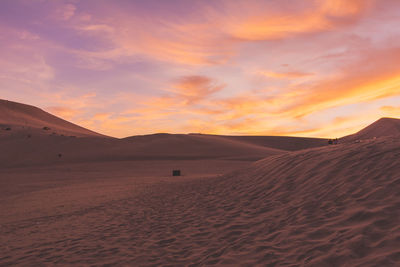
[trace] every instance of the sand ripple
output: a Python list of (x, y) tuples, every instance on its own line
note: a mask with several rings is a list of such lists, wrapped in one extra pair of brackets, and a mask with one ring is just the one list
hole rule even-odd
[(400, 266), (400, 139), (386, 138), (364, 143), (333, 146), (288, 153), (271, 157), (256, 163), (251, 167), (222, 177), (169, 184), (159, 184), (146, 187), (141, 194), (121, 200), (107, 202), (93, 208), (51, 217), (40, 218), (4, 225), (0, 229), (2, 245), (0, 252), (0, 265), (37, 265), (50, 264), (158, 266), (197, 266), (201, 265), (270, 266)]

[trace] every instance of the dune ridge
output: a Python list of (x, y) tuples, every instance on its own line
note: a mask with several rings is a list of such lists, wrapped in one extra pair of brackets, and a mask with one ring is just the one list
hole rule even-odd
[(216, 138), (225, 139), (261, 146), (283, 150), (289, 151), (293, 151), (323, 146), (328, 145), (328, 139), (322, 138), (301, 137), (277, 136), (239, 136), (217, 135), (210, 135)]
[(287, 152), (282, 150), (233, 141), (204, 136), (176, 135), (159, 135), (121, 139), (90, 137), (72, 138), (67, 136), (51, 135), (33, 135), (29, 138), (24, 135), (11, 135), (7, 137), (0, 138), (0, 149), (8, 152), (4, 154), (0, 154), (0, 167), (4, 168), (11, 167), (27, 167), (27, 166), (92, 162), (122, 161), (133, 160), (131, 161), (154, 160), (187, 160), (216, 159), (254, 161), (268, 156)]
[(265, 137), (233, 137), (210, 135), (172, 134), (156, 134), (140, 136), (134, 136), (120, 139), (108, 137), (91, 131), (61, 119), (33, 106), (4, 100), (0, 100), (0, 126), (4, 129), (0, 131), (0, 149), (7, 152), (0, 155), (0, 167), (4, 168), (13, 167), (23, 167), (56, 164), (87, 162), (125, 161), (130, 160), (187, 160), (216, 159), (250, 161), (254, 161), (268, 156), (286, 152), (287, 150), (300, 149), (327, 144), (322, 139), (306, 138)]
[(381, 118), (373, 123), (354, 134), (346, 136), (341, 138), (341, 141), (348, 142), (359, 140), (362, 140), (374, 138), (388, 136), (393, 136), (400, 135), (400, 119), (392, 118)]
[(59, 134), (79, 136), (90, 136), (105, 137), (105, 136), (62, 119), (42, 110), (42, 109), (29, 105), (0, 99), (0, 125), (3, 129), (9, 127), (15, 130), (26, 132), (43, 133), (42, 129), (48, 126), (50, 132), (56, 132)]

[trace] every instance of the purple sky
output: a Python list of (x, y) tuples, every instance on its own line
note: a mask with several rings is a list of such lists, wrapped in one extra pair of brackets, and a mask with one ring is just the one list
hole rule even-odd
[(250, 134), (339, 137), (353, 132), (381, 117), (400, 117), (400, 0), (333, 0), (205, 1), (117, 1), (87, 0), (83, 1), (3, 0), (0, 4), (0, 98), (31, 104), (71, 121), (99, 132), (117, 137), (158, 132), (186, 133), (193, 132), (224, 134)]

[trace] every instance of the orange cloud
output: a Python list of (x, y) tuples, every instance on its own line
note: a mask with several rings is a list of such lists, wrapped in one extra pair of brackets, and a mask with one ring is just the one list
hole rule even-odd
[(198, 65), (216, 65), (225, 64), (238, 53), (238, 48), (243, 41), (271, 40), (291, 38), (300, 34), (305, 34), (331, 30), (352, 23), (372, 6), (375, 0), (332, 0), (298, 1), (294, 4), (301, 6), (296, 11), (283, 8), (276, 8), (270, 3), (250, 0), (241, 3), (229, 1), (221, 1), (220, 5), (214, 5), (203, 2), (197, 6), (197, 12), (179, 19), (169, 19), (146, 17), (138, 15), (132, 17), (132, 13), (115, 5), (111, 5), (110, 9), (113, 13), (113, 19), (110, 20), (95, 14), (89, 17), (83, 15), (77, 16), (86, 18), (76, 19), (71, 26), (82, 34), (95, 35), (113, 44), (108, 50), (98, 51), (88, 51), (76, 50), (72, 52), (82, 57), (82, 61), (88, 63), (81, 65), (91, 68), (107, 68), (102, 60), (110, 59), (122, 61), (129, 57), (143, 56), (158, 60), (179, 64)]
[[(181, 112), (184, 107), (188, 111), (185, 112), (191, 113), (195, 110), (201, 109), (211, 101), (214, 94), (222, 90), (226, 86), (210, 78), (205, 76), (193, 75), (195, 76), (184, 76), (174, 80), (169, 89), (166, 89), (167, 93), (162, 96), (152, 97), (142, 101), (143, 107), (135, 108), (125, 112), (125, 114), (134, 114), (142, 116), (146, 113), (158, 117), (165, 116)], [(205, 112), (209, 114), (212, 111), (206, 110)]]
[(343, 68), (341, 72), (334, 77), (329, 79), (324, 79), (307, 88), (306, 86), (291, 88), (295, 92), (300, 92), (295, 98), (281, 99), (286, 103), (278, 112), (284, 113), (288, 116), (300, 118), (313, 113), (330, 108), (340, 106), (356, 103), (372, 101), (378, 99), (400, 95), (400, 72), (396, 63), (400, 60), (400, 48), (394, 49), (380, 50), (371, 50), (367, 51), (368, 55), (363, 55), (360, 60), (354, 62)]
[(112, 22), (104, 21), (98, 17), (89, 21), (81, 21), (72, 27), (83, 34), (96, 35), (115, 45), (106, 51), (92, 51), (72, 50), (71, 52), (81, 57), (83, 61), (88, 61), (88, 68), (92, 65), (95, 67), (101, 64), (101, 60), (105, 60), (109, 59), (123, 61), (128, 57), (142, 56), (162, 61), (179, 64), (198, 65), (208, 65), (223, 64), (233, 56), (232, 46), (234, 42), (225, 36), (221, 36), (219, 32), (211, 21), (202, 23), (192, 23), (188, 21), (184, 24), (176, 23), (169, 21), (154, 20), (140, 17), (135, 17), (123, 10), (118, 10), (117, 19)]
[(368, 0), (317, 0), (319, 1), (307, 2), (308, 6), (301, 11), (289, 13), (286, 11), (279, 11), (275, 13), (269, 13), (267, 8), (258, 3), (251, 2), (239, 6), (241, 10), (237, 13), (238, 17), (232, 17), (225, 23), (224, 27), (229, 34), (236, 38), (246, 40), (270, 40), (286, 38), (299, 34), (317, 32), (327, 30), (331, 30), (339, 26), (345, 22), (349, 22), (357, 16), (367, 10), (373, 2)]
[(226, 86), (218, 84), (214, 81), (208, 77), (204, 76), (186, 76), (178, 79), (177, 81), (173, 86), (176, 95), (172, 97), (177, 98), (181, 98), (185, 99), (185, 104), (193, 104), (198, 102), (204, 99), (209, 97), (215, 93), (223, 89)]
[(112, 115), (109, 113), (98, 113), (94, 115), (92, 119), (98, 121), (104, 121), (108, 119), (110, 119), (108, 118)]
[(45, 109), (47, 110), (47, 111), (55, 115), (67, 120), (70, 120), (77, 116), (79, 114), (81, 114), (81, 111), (74, 109), (66, 107), (58, 106), (52, 106)]
[(267, 77), (281, 79), (294, 79), (308, 77), (314, 75), (313, 73), (296, 71), (286, 72), (280, 72), (264, 71), (260, 71), (259, 74), (260, 74)]
[(386, 114), (385, 115), (385, 116), (392, 117), (400, 117), (400, 106), (383, 106), (379, 109)]
[(329, 108), (351, 104), (353, 103), (369, 101), (392, 96), (399, 95), (400, 93), (400, 73), (390, 76), (386, 76), (368, 80), (367, 76), (364, 80), (339, 80), (325, 81), (313, 88), (298, 101), (294, 100), (294, 104), (286, 108), (286, 111), (282, 111), (294, 117), (301, 117)]

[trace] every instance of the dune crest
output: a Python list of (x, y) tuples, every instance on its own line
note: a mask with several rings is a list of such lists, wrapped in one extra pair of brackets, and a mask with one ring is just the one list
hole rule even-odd
[(61, 134), (75, 136), (90, 136), (105, 137), (105, 136), (82, 127), (62, 119), (31, 105), (24, 104), (0, 99), (0, 128), (9, 128), (14, 131), (21, 131), (25, 133), (46, 134), (55, 132)]
[(381, 118), (363, 129), (354, 134), (346, 136), (341, 138), (341, 141), (348, 142), (358, 140), (362, 140), (381, 137), (388, 136), (393, 136), (400, 135), (400, 119), (392, 118)]

